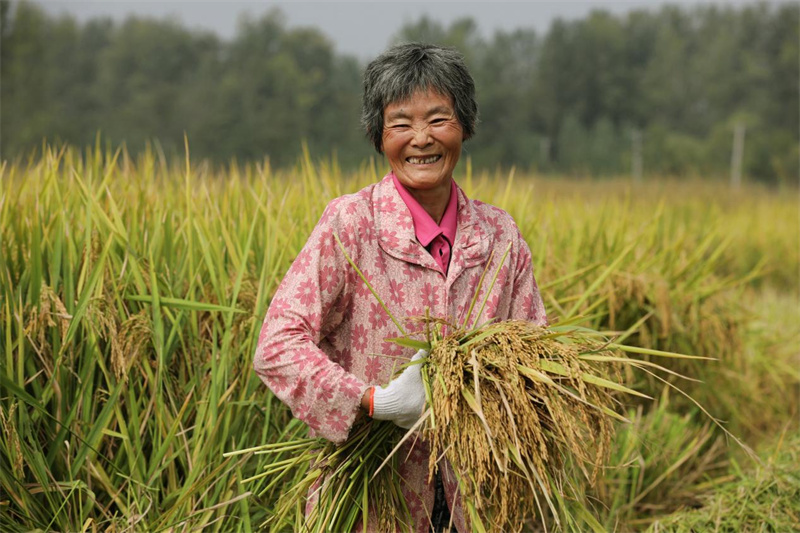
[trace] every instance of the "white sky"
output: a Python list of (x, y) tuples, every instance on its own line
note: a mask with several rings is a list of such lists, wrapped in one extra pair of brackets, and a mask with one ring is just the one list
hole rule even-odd
[[(333, 41), (338, 52), (354, 55), (362, 59), (372, 58), (385, 48), (390, 38), (404, 23), (417, 20), (424, 14), (445, 25), (461, 17), (470, 16), (476, 21), (482, 34), (488, 37), (498, 30), (510, 31), (519, 28), (533, 28), (543, 34), (556, 18), (575, 19), (584, 17), (594, 9), (603, 9), (616, 14), (622, 14), (633, 9), (658, 9), (667, 2), (634, 0), (618, 1), (560, 1), (474, 2), (448, 1), (426, 2), (401, 2), (380, 0), (369, 2), (315, 1), (276, 2), (268, 1), (172, 0), (168, 2), (119, 0), (91, 1), (67, 0), (34, 0), (52, 15), (69, 13), (82, 22), (94, 17), (105, 16), (120, 21), (130, 14), (160, 18), (172, 17), (188, 28), (210, 30), (227, 39), (235, 34), (239, 16), (258, 17), (276, 6), (284, 12), (289, 27), (316, 26)], [(698, 0), (670, 0), (670, 4), (677, 4), (687, 8), (699, 4), (740, 6), (756, 2), (745, 0), (718, 0), (713, 2)]]

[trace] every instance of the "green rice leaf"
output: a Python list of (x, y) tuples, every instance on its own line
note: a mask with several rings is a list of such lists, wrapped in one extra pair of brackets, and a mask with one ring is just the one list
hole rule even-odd
[(430, 351), (431, 347), (430, 342), (413, 339), (406, 337), (399, 337), (395, 338), (391, 338), (385, 339), (387, 342), (391, 342), (399, 345), (405, 347), (412, 348), (418, 350), (422, 349), (423, 350)]
[[(158, 299), (160, 304), (165, 307), (194, 311), (224, 312), (245, 313), (248, 311), (232, 307), (178, 298), (160, 296)], [(149, 303), (153, 303), (154, 299), (152, 295), (139, 295), (129, 294), (124, 297), (128, 300)]]
[(645, 348), (624, 345), (613, 343), (611, 343), (607, 346), (611, 349), (617, 349), (625, 352), (657, 356), (666, 357), (676, 359), (706, 360), (713, 361), (718, 360), (715, 358), (703, 356), (690, 355), (673, 352), (663, 351)]

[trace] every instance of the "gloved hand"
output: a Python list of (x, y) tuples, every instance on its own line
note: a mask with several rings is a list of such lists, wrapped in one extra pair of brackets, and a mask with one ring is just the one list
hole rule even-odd
[[(424, 409), (426, 400), (425, 391), (420, 372), (421, 364), (416, 364), (407, 367), (400, 375), (389, 383), (385, 388), (379, 387), (374, 387), (372, 418), (379, 420), (390, 420), (402, 428), (409, 429), (418, 421)], [(410, 361), (415, 361), (428, 356), (428, 352), (424, 350), (419, 350)]]

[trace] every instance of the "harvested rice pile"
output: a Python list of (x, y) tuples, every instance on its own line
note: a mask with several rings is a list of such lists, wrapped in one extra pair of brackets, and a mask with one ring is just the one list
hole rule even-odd
[(506, 321), (469, 332), (457, 332), (431, 342), (431, 350), (426, 369), (431, 414), (423, 430), (431, 445), (430, 472), (434, 472), (438, 458), (444, 455), (456, 471), (465, 508), (475, 530), (500, 531), (519, 531), (530, 517), (543, 512), (542, 495), (557, 519), (559, 514), (550, 497), (553, 490), (560, 491), (574, 480), (576, 469), (589, 481), (593, 480), (607, 457), (612, 435), (612, 420), (619, 417), (613, 410), (615, 390), (631, 391), (620, 386), (613, 356), (596, 339), (573, 330), (556, 331), (521, 321)]

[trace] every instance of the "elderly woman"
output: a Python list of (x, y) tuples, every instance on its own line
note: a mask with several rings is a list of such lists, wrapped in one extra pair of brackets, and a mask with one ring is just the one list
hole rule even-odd
[[(451, 49), (421, 44), (396, 45), (370, 63), (365, 72), (362, 123), (375, 149), (387, 157), (390, 170), (382, 180), (358, 192), (332, 200), (274, 296), (263, 325), (255, 357), (255, 371), (281, 401), (317, 435), (338, 443), (344, 441), (357, 416), (370, 416), (410, 427), (424, 408), (424, 392), (416, 364), (393, 379), (396, 367), (415, 354), (384, 339), (398, 336), (397, 328), (347, 261), (335, 240), (336, 236), (396, 317), (424, 316), (426, 307), (432, 316), (462, 320), (484, 271), (499, 272), (481, 316), (471, 317), (474, 325), (492, 319), (524, 319), (540, 323), (546, 321), (542, 302), (532, 271), (530, 250), (511, 217), (502, 209), (468, 198), (452, 178), (464, 142), (474, 134), (477, 116), (473, 81), (460, 54)], [(455, 527), (463, 532), (466, 526), (455, 483), (445, 464), (443, 479), (428, 483), (426, 445), (418, 442), (411, 453), (400, 453), (405, 496), (416, 532), (426, 532), (436, 520), (447, 524), (449, 507)]]

